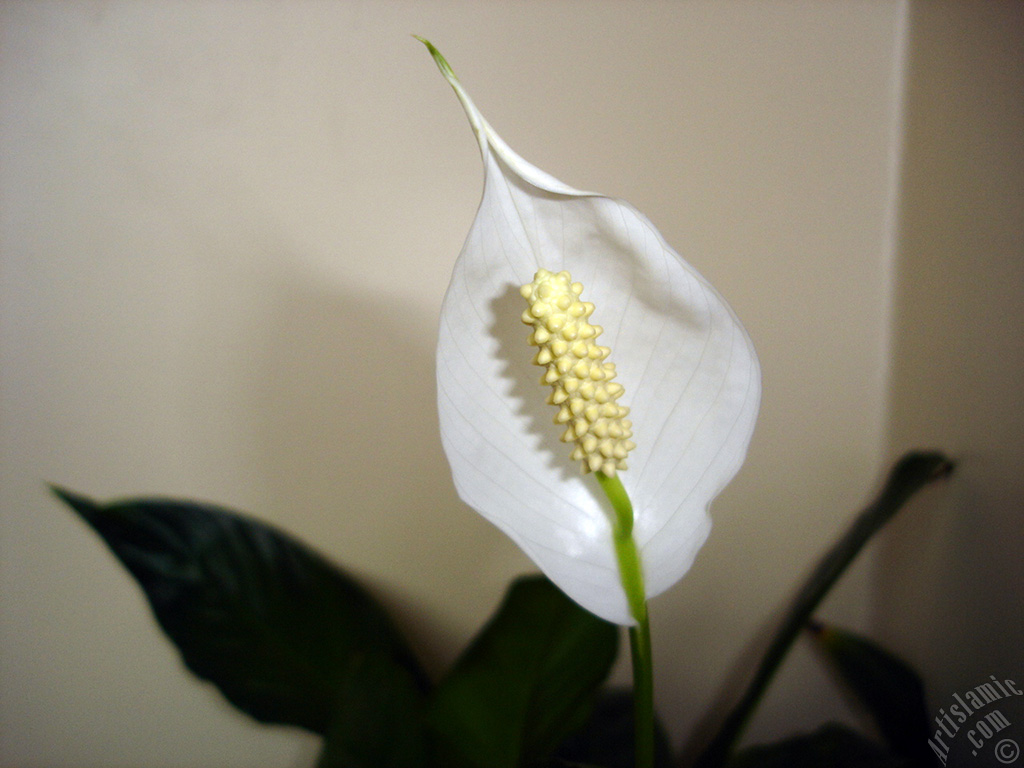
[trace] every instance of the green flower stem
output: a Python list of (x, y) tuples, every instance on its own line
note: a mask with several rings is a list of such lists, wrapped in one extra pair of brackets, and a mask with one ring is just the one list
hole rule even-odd
[(653, 671), (650, 628), (646, 613), (641, 621), (629, 629), (634, 683), (634, 715), (636, 738), (635, 748), (636, 754), (635, 768), (653, 768), (654, 760), (654, 717), (653, 694)]
[(627, 598), (631, 614), (637, 623), (629, 629), (634, 685), (634, 704), (636, 768), (652, 768), (654, 759), (653, 669), (650, 628), (639, 552), (632, 534), (634, 518), (632, 505), (618, 475), (609, 476), (600, 471), (595, 474), (614, 510), (613, 539), (622, 582)]

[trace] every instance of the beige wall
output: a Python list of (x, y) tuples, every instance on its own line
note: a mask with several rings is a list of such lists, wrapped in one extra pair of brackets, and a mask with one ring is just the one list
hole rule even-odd
[(1024, 516), (1024, 242), (1024, 4), (1012, 3), (920, 3), (913, 6), (908, 77), (894, 328), (889, 444), (894, 453), (912, 444), (942, 445), (961, 463), (954, 482), (921, 500), (895, 526), (881, 548), (872, 592), (877, 627), (884, 637), (918, 663), (926, 674), (934, 712), (950, 703), (953, 694), (987, 681), (990, 676), (1024, 679)]
[[(438, 440), (433, 403), (433, 338), (440, 299), (480, 195), (478, 151), (454, 97), (411, 32), (429, 37), (443, 50), (492, 124), (526, 158), (573, 185), (631, 200), (728, 297), (758, 345), (766, 380), (762, 415), (745, 470), (713, 508), (713, 535), (687, 579), (653, 604), (659, 707), (677, 742), (688, 737), (743, 664), (756, 635), (878, 481), (887, 458), (903, 443), (942, 441), (951, 433), (918, 428), (910, 386), (929, 366), (896, 365), (897, 392), (889, 396), (889, 353), (914, 343), (910, 330), (891, 328), (905, 2), (808, 2), (784, 3), (7, 3), (0, 8), (1, 102), (0, 311), (0, 763), (19, 766), (297, 766), (310, 764), (317, 744), (295, 731), (255, 727), (186, 675), (154, 624), (137, 589), (93, 536), (45, 494), (42, 482), (52, 480), (100, 497), (153, 492), (212, 499), (250, 511), (303, 537), (367, 580), (396, 607), (438, 671), (492, 610), (509, 578), (530, 566), (513, 545), (456, 500)], [(903, 546), (890, 542), (875, 568), (863, 561), (828, 603), (827, 616), (859, 628), (875, 623), (937, 673), (953, 665), (959, 650), (928, 662), (935, 613), (901, 625), (899, 602), (878, 597)], [(751, 733), (765, 739), (848, 714), (814, 661), (802, 649), (783, 673)], [(948, 523), (921, 589), (943, 582), (943, 547), (956, 549), (955, 524)], [(910, 255), (900, 267), (898, 321), (917, 326), (905, 275), (916, 269)], [(1011, 381), (1020, 367), (1011, 333), (996, 360)], [(909, 255), (915, 213), (904, 208), (904, 247)], [(1020, 280), (1020, 226), (1015, 255), (1000, 262)], [(1009, 466), (1011, 433), (1000, 446), (1001, 478)], [(992, 380), (1018, 419), (1008, 384)], [(961, 569), (977, 552), (957, 549)], [(980, 349), (977, 369), (994, 362)], [(1013, 230), (1005, 218), (993, 236)]]

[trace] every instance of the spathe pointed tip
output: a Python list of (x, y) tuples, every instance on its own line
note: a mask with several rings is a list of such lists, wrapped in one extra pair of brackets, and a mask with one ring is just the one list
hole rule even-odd
[(413, 34), (412, 36), (425, 45), (440, 70), (445, 77), (450, 80), (455, 79), (455, 75), (451, 66), (437, 48), (427, 39), (419, 35)]

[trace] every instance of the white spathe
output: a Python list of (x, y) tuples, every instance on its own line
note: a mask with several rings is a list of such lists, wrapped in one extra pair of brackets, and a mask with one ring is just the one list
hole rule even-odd
[(621, 478), (635, 509), (634, 535), (641, 554), (647, 598), (658, 595), (688, 571), (711, 526), (707, 508), (741, 467), (754, 428), (760, 400), (760, 372), (752, 342), (736, 316), (717, 291), (667, 244), (648, 219), (625, 202), (573, 189), (523, 160), (492, 130), (435, 47), (424, 41), (461, 101), (480, 144), (485, 167), (484, 195), (443, 301), (437, 352), (438, 403), (442, 441), (460, 498), (510, 536), (567, 595), (598, 616), (622, 625), (633, 625), (613, 550), (610, 507), (594, 477), (584, 477), (552, 420), (558, 409), (545, 403), (549, 388), (540, 385), (526, 328), (519, 319), (525, 306), (518, 290), (541, 268), (568, 272), (585, 287), (582, 298), (596, 305), (592, 320), (605, 329), (600, 343), (609, 347), (625, 392), (619, 402), (630, 407), (636, 447)]

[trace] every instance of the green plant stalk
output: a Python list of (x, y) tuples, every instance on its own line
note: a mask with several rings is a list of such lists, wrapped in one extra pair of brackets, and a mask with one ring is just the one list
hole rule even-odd
[(613, 538), (621, 579), (631, 613), (637, 624), (629, 628), (634, 689), (635, 748), (636, 752), (635, 768), (652, 768), (654, 760), (653, 666), (650, 628), (639, 552), (632, 534), (634, 518), (632, 505), (618, 475), (610, 476), (596, 471), (596, 477), (612, 505), (614, 513)]
[(720, 730), (696, 761), (697, 768), (720, 768), (725, 765), (746, 724), (793, 643), (825, 596), (870, 538), (919, 490), (930, 483), (949, 475), (953, 469), (953, 463), (941, 453), (912, 451), (904, 455), (894, 466), (882, 490), (874, 501), (861, 512), (847, 531), (823, 557), (795, 597), (766, 651), (746, 691), (726, 718)]

